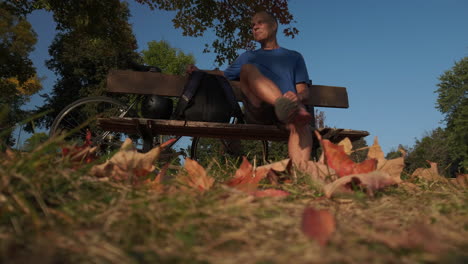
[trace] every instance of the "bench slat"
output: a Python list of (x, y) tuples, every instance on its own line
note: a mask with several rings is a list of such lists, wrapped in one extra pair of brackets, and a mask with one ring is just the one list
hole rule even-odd
[[(185, 121), (179, 120), (167, 120), (139, 118), (98, 118), (98, 123), (103, 129), (119, 132), (139, 134), (141, 128), (149, 129), (154, 135), (168, 135), (183, 136), (244, 139), (256, 140), (283, 141), (288, 139), (289, 132), (272, 125), (238, 124), (232, 124), (208, 122)], [(338, 142), (347, 137), (352, 141), (357, 140), (370, 134), (366, 131), (345, 129), (323, 128), (318, 130), (325, 139), (329, 139), (333, 142)]]
[[(186, 77), (152, 72), (139, 72), (128, 70), (111, 70), (107, 77), (107, 91), (117, 93), (150, 94), (154, 94), (164, 96), (172, 96), (176, 97), (180, 96), (186, 81)], [(349, 108), (347, 90), (343, 87), (318, 85), (311, 85), (310, 89), (310, 94), (308, 104), (310, 105), (322, 107), (345, 108)], [(239, 82), (230, 81), (238, 100), (240, 100), (240, 93)]]

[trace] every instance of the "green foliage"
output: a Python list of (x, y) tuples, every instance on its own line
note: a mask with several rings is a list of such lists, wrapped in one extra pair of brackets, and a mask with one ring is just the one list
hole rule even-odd
[[(32, 51), (37, 40), (37, 35), (33, 30), (31, 24), (23, 17), (14, 14), (8, 4), (3, 2), (0, 5), (0, 103), (2, 115), (0, 118), (0, 131), (4, 132), (15, 126), (14, 125), (26, 117), (26, 113), (19, 108), (29, 100), (30, 95), (40, 89), (40, 84), (29, 93), (25, 93), (21, 90), (27, 82), (35, 77), (36, 70), (33, 66), (32, 62), (29, 58), (29, 53)], [(14, 144), (14, 140), (11, 136), (11, 130), (9, 133), (0, 133), (0, 149), (6, 146), (10, 146)]]
[[(391, 151), (384, 157), (388, 160), (398, 158), (403, 156), (403, 153), (398, 150), (392, 149), (393, 150), (389, 150)], [(406, 150), (407, 148), (402, 147), (404, 146), (399, 145), (398, 149), (401, 149)]]
[(35, 133), (29, 138), (24, 142), (23, 151), (30, 152), (36, 149), (38, 146), (47, 141), (48, 137), (49, 138), (47, 134), (42, 132), (40, 133)]
[(135, 51), (137, 47), (135, 38), (128, 20), (130, 15), (127, 4), (121, 2), (117, 0), (105, 1), (74, 1), (48, 0), (47, 7), (54, 13), (54, 19), (57, 24), (58, 33), (49, 49), (51, 57), (45, 65), (59, 76), (51, 95), (46, 96), (46, 104), (37, 111), (53, 110), (52, 112), (40, 120), (42, 126), (49, 127), (55, 117), (65, 106), (82, 97), (93, 95), (103, 95), (105, 86), (106, 76), (109, 70), (114, 68), (129, 69), (140, 58)]
[[(216, 63), (221, 66), (226, 60), (230, 64), (237, 56), (238, 49), (251, 49), (255, 47), (255, 43), (252, 39), (250, 29), (251, 17), (256, 11), (265, 10), (274, 14), (280, 24), (287, 25), (294, 21), (293, 16), (288, 10), (288, 0), (245, 0), (241, 1), (191, 0), (135, 0), (138, 2), (146, 4), (153, 8), (164, 10), (177, 12), (173, 20), (174, 27), (182, 29), (184, 36), (203, 37), (205, 32), (210, 29), (213, 30), (217, 38), (210, 44), (205, 44), (205, 52), (209, 52), (212, 50), (217, 54)], [(288, 27), (283, 30), (284, 35), (294, 38), (299, 32), (295, 27)]]
[(181, 50), (173, 47), (166, 41), (163, 40), (159, 41), (152, 41), (148, 43), (148, 49), (142, 51), (143, 56), (143, 60), (145, 64), (159, 67), (163, 73), (179, 75), (184, 75), (187, 64), (195, 64), (195, 57), (191, 54), (186, 54)]
[(362, 162), (367, 159), (368, 150), (369, 149), (365, 147), (368, 147), (367, 142), (363, 139), (365, 138), (361, 138), (361, 139), (353, 141), (352, 144), (352, 149), (355, 151), (351, 153), (350, 157), (353, 161), (358, 163)]
[(451, 158), (449, 154), (451, 146), (447, 144), (447, 132), (441, 128), (437, 128), (426, 135), (420, 140), (416, 140), (415, 145), (411, 148), (405, 161), (405, 169), (408, 173), (412, 173), (415, 169), (423, 167), (428, 167), (429, 165), (427, 161), (436, 162), (442, 175), (449, 176), (453, 171), (456, 166)]
[(439, 77), (440, 82), (436, 91), (438, 93), (438, 97), (436, 107), (440, 111), (445, 115), (445, 120), (447, 125), (446, 132), (447, 141), (446, 144), (450, 146), (448, 153), (453, 162), (454, 162), (459, 166), (457, 170), (464, 172), (468, 171), (468, 56), (459, 61), (449, 70)]

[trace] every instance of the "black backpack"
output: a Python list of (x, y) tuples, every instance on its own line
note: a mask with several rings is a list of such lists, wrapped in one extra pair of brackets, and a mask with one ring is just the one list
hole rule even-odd
[(236, 117), (238, 122), (242, 122), (242, 112), (238, 104), (235, 96), (229, 83), (224, 77), (207, 73), (200, 71), (195, 71), (190, 76), (185, 86), (174, 113), (173, 119), (192, 121), (217, 122), (228, 123), (232, 117)]

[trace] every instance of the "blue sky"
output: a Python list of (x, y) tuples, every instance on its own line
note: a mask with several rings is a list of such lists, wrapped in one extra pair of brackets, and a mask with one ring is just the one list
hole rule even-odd
[[(464, 0), (319, 0), (291, 0), (290, 9), (296, 21), (295, 26), (301, 31), (296, 38), (292, 39), (279, 35), (280, 46), (301, 52), (306, 62), (310, 77), (315, 84), (342, 86), (347, 87), (350, 104), (350, 109), (317, 108), (325, 112), (327, 125), (333, 127), (366, 130), (372, 134), (366, 139), (370, 145), (376, 135), (385, 153), (399, 145), (412, 146), (417, 138), (421, 138), (427, 132), (439, 126), (445, 126), (440, 121), (444, 118), (435, 108), (438, 77), (453, 66), (455, 62), (468, 55), (468, 1)], [(202, 38), (183, 37), (181, 30), (175, 30), (172, 24), (173, 12), (150, 10), (148, 7), (129, 1), (132, 15), (130, 20), (139, 46), (139, 50), (146, 49), (149, 41), (166, 40), (173, 46), (194, 55), (200, 68), (210, 69), (216, 67), (213, 54), (203, 54), (204, 43), (211, 43), (213, 35), (210, 31)], [(55, 27), (50, 13), (42, 11), (36, 11), (28, 17), (38, 35), (38, 41), (35, 51), (30, 55), (41, 76), (45, 76), (43, 93), (49, 93), (56, 78), (43, 64), (48, 57), (47, 50), (55, 34)], [(34, 96), (26, 109), (43, 103), (39, 96)]]

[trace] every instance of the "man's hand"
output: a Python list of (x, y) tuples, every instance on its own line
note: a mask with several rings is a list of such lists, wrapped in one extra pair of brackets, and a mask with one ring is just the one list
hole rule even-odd
[(296, 102), (300, 102), (300, 100), (297, 94), (291, 91), (287, 91), (289, 92), (286, 92), (283, 96), (291, 100), (292, 101)]
[(309, 88), (306, 83), (299, 83), (295, 85), (297, 86), (296, 87), (298, 100), (304, 104), (308, 104), (307, 103), (309, 96)]
[(196, 71), (200, 70), (193, 64), (188, 64), (186, 67), (186, 74), (190, 75), (191, 74), (195, 71)]

